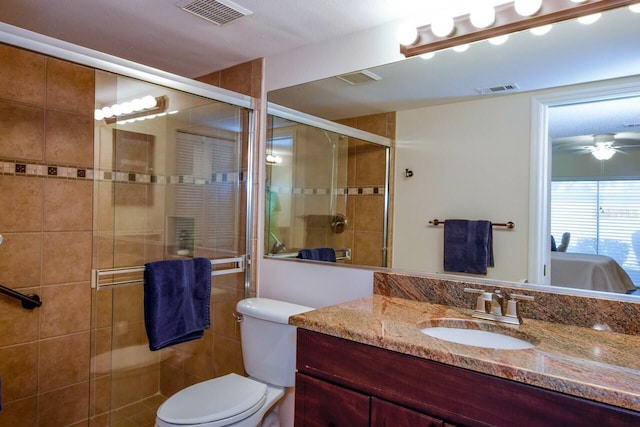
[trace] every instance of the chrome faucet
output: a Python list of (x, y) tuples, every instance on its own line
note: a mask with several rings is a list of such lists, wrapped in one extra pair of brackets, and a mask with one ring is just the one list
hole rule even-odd
[(481, 289), (469, 288), (463, 289), (466, 292), (479, 294), (476, 301), (476, 305), (472, 317), (488, 320), (492, 320), (512, 324), (520, 324), (523, 322), (519, 312), (519, 301), (533, 301), (535, 297), (518, 294), (513, 294), (509, 295), (498, 289), (493, 292), (486, 291)]

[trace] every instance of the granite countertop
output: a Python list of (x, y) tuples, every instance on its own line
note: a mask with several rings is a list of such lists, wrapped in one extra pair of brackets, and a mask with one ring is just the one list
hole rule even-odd
[[(371, 296), (293, 316), (288, 320), (291, 325), (333, 336), (467, 369), (637, 411), (640, 410), (640, 336), (623, 334), (602, 330), (527, 319), (520, 326), (495, 323), (471, 318), (472, 310), (378, 295)], [(492, 330), (525, 339), (535, 344), (535, 348), (522, 350), (498, 350), (453, 343), (428, 336), (420, 332), (421, 328), (459, 322), (459, 319), (472, 320), (482, 325), (479, 329)]]

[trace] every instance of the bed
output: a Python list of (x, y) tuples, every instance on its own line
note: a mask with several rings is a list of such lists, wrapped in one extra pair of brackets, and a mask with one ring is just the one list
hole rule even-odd
[(636, 288), (628, 275), (616, 261), (610, 257), (601, 255), (564, 252), (551, 252), (551, 285), (558, 286), (621, 293), (636, 290)]

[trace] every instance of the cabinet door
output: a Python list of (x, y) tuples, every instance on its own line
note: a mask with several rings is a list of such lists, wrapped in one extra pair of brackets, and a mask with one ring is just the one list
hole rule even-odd
[(296, 377), (295, 410), (295, 427), (367, 427), (369, 423), (370, 400), (369, 396), (298, 373)]
[(372, 398), (371, 423), (371, 427), (443, 427), (444, 423), (440, 420), (427, 415), (398, 405), (374, 397)]

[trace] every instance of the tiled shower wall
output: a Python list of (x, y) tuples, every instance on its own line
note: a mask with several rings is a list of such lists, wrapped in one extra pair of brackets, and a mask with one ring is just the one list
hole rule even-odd
[(94, 70), (81, 66), (0, 44), (0, 158), (3, 167), (0, 171), (0, 232), (5, 237), (0, 249), (0, 283), (25, 293), (37, 293), (43, 301), (42, 307), (27, 311), (15, 300), (0, 296), (0, 368), (3, 410), (0, 414), (0, 426), (42, 426), (85, 425), (88, 412), (91, 293), (90, 286), (92, 227), (92, 183), (90, 177), (93, 160)]
[[(347, 247), (353, 247), (353, 256), (352, 263), (358, 265), (381, 266), (383, 237), (384, 194), (354, 194), (350, 192), (347, 198), (347, 216), (350, 225), (345, 232), (346, 236)], [(347, 183), (350, 188), (384, 187), (385, 181), (385, 150), (381, 147), (359, 141), (350, 140), (349, 144), (348, 171)], [(342, 124), (395, 140), (396, 115), (392, 112), (351, 118), (337, 121)], [(388, 266), (390, 265), (391, 257), (392, 238), (393, 234), (389, 228), (387, 244), (388, 252), (386, 256)], [(393, 223), (392, 219), (393, 212), (389, 211), (388, 226)], [(393, 188), (393, 182), (390, 182), (390, 192)], [(393, 194), (389, 194), (389, 199), (393, 200)], [(394, 174), (392, 170), (389, 177), (393, 178)]]
[[(87, 426), (90, 403), (91, 290), (90, 283), (92, 244), (92, 213), (94, 69), (0, 44), (0, 233), (5, 237), (0, 249), (0, 283), (25, 293), (37, 293), (44, 300), (41, 308), (25, 310), (16, 300), (0, 295), (0, 375), (2, 380), (0, 426)], [(212, 75), (203, 81), (247, 94), (260, 94), (262, 61), (254, 61)], [(238, 296), (221, 298), (217, 301), (219, 313), (227, 314), (217, 327), (222, 329), (237, 328), (229, 319)], [(239, 337), (235, 331), (228, 351), (219, 357), (233, 370), (237, 369), (240, 352)], [(238, 284), (220, 282), (221, 287), (237, 288)], [(96, 313), (101, 319), (109, 318), (108, 313)], [(110, 304), (101, 304), (100, 308), (109, 312)]]

